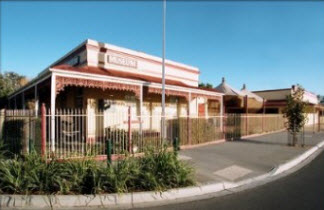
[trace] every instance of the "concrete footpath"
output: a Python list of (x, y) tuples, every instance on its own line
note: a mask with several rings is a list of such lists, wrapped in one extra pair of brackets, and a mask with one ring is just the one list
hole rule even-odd
[(126, 209), (140, 207), (154, 207), (152, 206), (188, 201), (210, 197), (220, 196), (239, 191), (266, 183), (279, 178), (299, 169), (306, 164), (323, 151), (324, 145), (324, 132), (315, 133), (309, 131), (305, 133), (305, 147), (291, 147), (287, 146), (287, 132), (281, 132), (246, 138), (241, 140), (201, 146), (180, 151), (179, 158), (187, 162), (196, 168), (196, 174), (198, 182), (198, 186), (177, 189), (173, 189), (163, 192), (140, 192), (121, 194), (83, 195), (50, 195), (46, 196), (40, 195), (0, 195), (0, 209), (95, 209), (99, 208), (120, 209)]
[(187, 161), (196, 168), (197, 180), (199, 184), (205, 184), (226, 181), (236, 182), (261, 175), (271, 171), (276, 167), (302, 154), (309, 149), (324, 140), (324, 132), (317, 133), (319, 132), (305, 131), (305, 147), (295, 146), (297, 147), (291, 147), (287, 146), (287, 132), (282, 132), (270, 134), (249, 138), (245, 138), (237, 141), (233, 141), (212, 145), (208, 145), (186, 150), (182, 150), (180, 153), (180, 158)]

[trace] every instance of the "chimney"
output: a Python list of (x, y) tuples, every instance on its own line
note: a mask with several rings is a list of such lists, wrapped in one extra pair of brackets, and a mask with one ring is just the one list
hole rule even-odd
[(246, 84), (243, 84), (242, 90), (246, 90)]
[(222, 82), (224, 85), (225, 81), (225, 77), (222, 77)]

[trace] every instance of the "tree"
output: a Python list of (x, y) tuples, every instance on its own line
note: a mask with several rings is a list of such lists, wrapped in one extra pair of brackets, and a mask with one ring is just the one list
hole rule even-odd
[(16, 90), (21, 87), (27, 83), (27, 81), (26, 77), (13, 72), (6, 72), (2, 74), (0, 74), (0, 108), (4, 107), (6, 105), (7, 101), (7, 97)]
[(303, 100), (304, 93), (304, 89), (299, 85), (297, 85), (297, 89), (290, 95), (287, 96), (287, 104), (284, 110), (284, 115), (287, 119), (286, 127), (287, 127), (288, 132), (292, 135), (293, 139), (291, 145), (289, 142), (289, 145), (295, 146), (297, 142), (297, 134), (302, 130), (304, 125), (305, 125), (307, 119), (305, 115), (306, 108), (306, 104)]
[(209, 83), (206, 83), (206, 84), (202, 82), (200, 84), (199, 82), (199, 87), (211, 89), (213, 88), (213, 85)]

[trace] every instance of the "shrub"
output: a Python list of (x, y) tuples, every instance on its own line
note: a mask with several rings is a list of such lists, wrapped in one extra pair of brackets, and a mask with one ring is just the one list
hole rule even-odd
[(167, 152), (166, 147), (158, 151), (148, 149), (144, 156), (140, 158), (130, 157), (129, 156), (124, 159), (116, 161), (109, 165), (104, 164), (101, 162), (97, 162), (90, 158), (86, 158), (81, 160), (70, 160), (61, 162), (55, 159), (45, 161), (35, 152), (25, 156), (20, 157), (16, 156), (12, 159), (0, 159), (0, 193), (21, 194), (86, 194), (109, 193), (119, 193), (151, 190), (160, 191), (176, 187), (183, 187), (195, 184), (193, 173), (193, 169), (184, 163), (178, 160), (173, 152)]

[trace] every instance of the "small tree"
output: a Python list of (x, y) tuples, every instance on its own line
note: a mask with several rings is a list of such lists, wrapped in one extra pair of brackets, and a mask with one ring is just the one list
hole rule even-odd
[(4, 107), (5, 106), (7, 102), (7, 98), (9, 94), (10, 94), (27, 83), (28, 82), (25, 76), (17, 74), (18, 73), (12, 72), (4, 72), (2, 75), (0, 72), (0, 109)]
[(213, 85), (209, 83), (205, 83), (201, 82), (200, 84), (199, 82), (199, 87), (211, 89), (213, 88)]
[(291, 145), (289, 142), (289, 145), (295, 146), (297, 142), (297, 134), (302, 130), (304, 125), (305, 125), (307, 119), (305, 115), (306, 108), (306, 104), (303, 100), (304, 90), (300, 85), (297, 85), (297, 87), (291, 95), (287, 96), (287, 105), (284, 110), (284, 115), (287, 119), (288, 120), (286, 124), (287, 129), (290, 134), (291, 134), (293, 138)]

